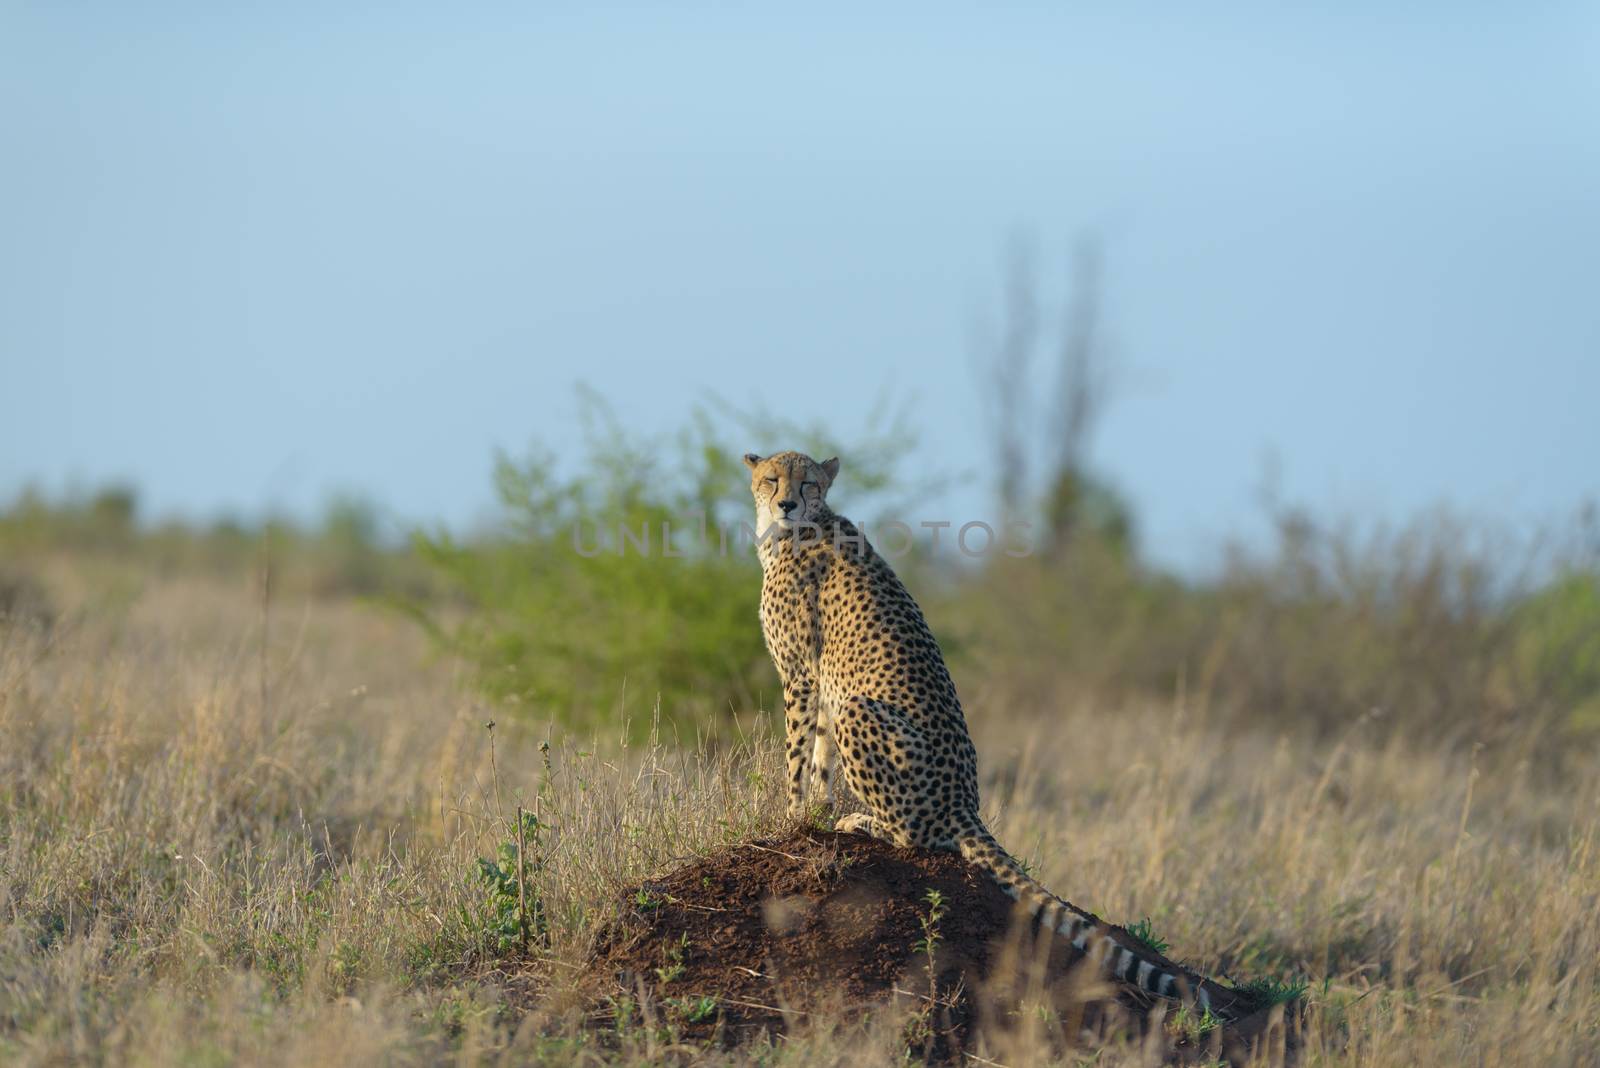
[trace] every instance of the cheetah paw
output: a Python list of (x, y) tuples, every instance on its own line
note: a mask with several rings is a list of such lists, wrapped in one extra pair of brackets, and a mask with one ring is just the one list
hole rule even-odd
[(835, 823), (835, 831), (841, 833), (852, 833), (878, 837), (875, 821), (872, 816), (861, 813), (850, 813), (839, 818)]

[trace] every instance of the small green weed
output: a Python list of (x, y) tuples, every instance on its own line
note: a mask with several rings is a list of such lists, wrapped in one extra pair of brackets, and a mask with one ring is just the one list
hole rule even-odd
[(1264, 977), (1250, 980), (1237, 985), (1237, 989), (1275, 1005), (1295, 1000), (1303, 996), (1309, 988), (1309, 982), (1304, 979), (1282, 979), (1271, 977)]
[(699, 1023), (714, 1017), (718, 1008), (718, 1002), (715, 997), (706, 995), (695, 997), (667, 998), (664, 1003), (674, 1009), (686, 1023)]
[(478, 857), (476, 877), (485, 895), (485, 932), (496, 950), (502, 952), (526, 943), (528, 936), (544, 937), (549, 930), (537, 879), (543, 868), (541, 843), (544, 827), (535, 813), (523, 811), (522, 816), (522, 844), (513, 837), (499, 845), (493, 858)]
[(685, 970), (685, 954), (689, 944), (687, 932), (683, 932), (676, 943), (668, 943), (664, 951), (666, 962), (663, 967), (655, 969), (659, 982), (664, 985), (681, 977)]
[(928, 998), (907, 1022), (903, 1033), (908, 1058), (913, 1055), (913, 1048), (920, 1045), (924, 1061), (931, 1058), (935, 1038), (934, 1011), (939, 1002), (936, 963), (936, 950), (943, 937), (939, 925), (945, 911), (945, 903), (941, 892), (930, 888), (923, 897), (928, 909), (919, 919), (923, 937), (913, 944), (913, 952), (925, 954), (928, 979)]
[(944, 913), (944, 902), (941, 892), (930, 888), (924, 896), (925, 903), (929, 906), (928, 910), (919, 920), (923, 935), (913, 946), (914, 951), (927, 955), (930, 974), (933, 968), (933, 958), (936, 947), (942, 937), (938, 925)]
[(1177, 1035), (1192, 1042), (1196, 1042), (1220, 1026), (1223, 1021), (1207, 1008), (1196, 1014), (1190, 1005), (1183, 1003), (1169, 1019), (1168, 1027)]
[(1150, 919), (1146, 917), (1127, 927), (1127, 932), (1129, 936), (1153, 952), (1160, 954), (1165, 952), (1169, 947), (1170, 943), (1160, 938), (1155, 934)]

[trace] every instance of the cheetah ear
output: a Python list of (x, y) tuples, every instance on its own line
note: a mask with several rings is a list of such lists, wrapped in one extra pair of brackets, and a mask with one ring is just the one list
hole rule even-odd
[(826, 473), (831, 483), (836, 478), (840, 468), (840, 460), (836, 457), (822, 462), (821, 466)]
[(752, 470), (762, 462), (762, 458), (757, 454), (752, 452), (744, 454), (743, 459), (744, 464)]

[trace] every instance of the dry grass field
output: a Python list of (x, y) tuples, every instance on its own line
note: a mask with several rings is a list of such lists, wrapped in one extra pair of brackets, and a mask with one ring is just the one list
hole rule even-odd
[[(175, 578), (134, 582), (109, 601), (84, 596), (115, 585), (58, 563), (48, 577), (65, 602), (87, 605), (46, 631), (0, 630), (0, 1064), (222, 1064), (749, 1063), (807, 1065), (901, 1062), (907, 1053), (893, 1008), (861, 1020), (810, 1021), (768, 1044), (724, 1053), (679, 1043), (669, 1007), (599, 1029), (587, 1023), (573, 989), (593, 936), (629, 882), (782, 824), (777, 748), (760, 712), (743, 715), (744, 737), (672, 738), (630, 749), (619, 738), (554, 736), (546, 758), (546, 728), (486, 709), (406, 619), (351, 600), (279, 597), (267, 633), (251, 583)], [(1578, 756), (1560, 779), (1513, 752), (1429, 752), (1392, 739), (1378, 746), (1360, 721), (1332, 741), (1312, 742), (1291, 729), (1217, 730), (1202, 700), (1179, 693), (1166, 703), (1094, 708), (1071, 696), (1018, 709), (971, 685), (965, 691), (994, 831), (1057, 892), (1120, 923), (1147, 917), (1171, 951), (1209, 972), (1307, 979), (1303, 1061), (1327, 1066), (1600, 1064), (1600, 765)], [(527, 961), (502, 948), (501, 902), (477, 875), (536, 797), (542, 822), (538, 887), (550, 943)], [(1021, 1021), (970, 1063), (1045, 1064), (1049, 1020)], [(1145, 1064), (1136, 1049), (1071, 1052), (1059, 1064)], [(648, 718), (649, 700), (619, 693), (618, 708)]]

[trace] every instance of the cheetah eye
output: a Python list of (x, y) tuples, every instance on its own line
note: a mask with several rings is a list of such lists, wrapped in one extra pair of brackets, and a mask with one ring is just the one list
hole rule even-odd
[(774, 477), (769, 477), (763, 480), (766, 483), (770, 485), (776, 486), (778, 480)]
[(813, 489), (817, 487), (817, 483), (808, 481), (802, 483), (802, 493), (808, 489)]

